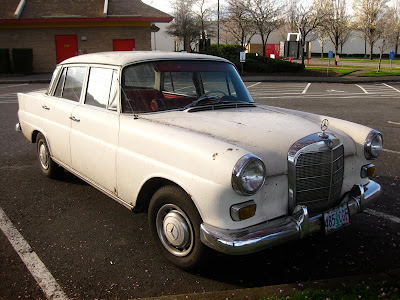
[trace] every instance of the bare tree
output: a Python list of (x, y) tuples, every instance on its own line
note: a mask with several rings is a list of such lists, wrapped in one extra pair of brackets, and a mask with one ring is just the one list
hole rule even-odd
[(316, 33), (316, 38), (318, 41), (321, 47), (321, 58), (323, 58), (324, 52), (324, 46), (327, 42), (329, 39), (329, 35), (327, 31), (326, 31), (324, 27), (319, 27), (315, 29)]
[(370, 60), (374, 59), (373, 58), (373, 48), (375, 44), (381, 36), (383, 29), (382, 27), (383, 21), (382, 19), (388, 9), (388, 0), (353, 0), (353, 6), (355, 23), (355, 27), (362, 32), (362, 37), (369, 43), (370, 49)]
[(226, 30), (230, 32), (236, 42), (240, 44), (243, 49), (246, 44), (250, 42), (255, 33), (252, 23), (251, 17), (242, 0), (229, 0), (227, 10), (227, 19), (223, 20), (223, 25)]
[[(334, 46), (335, 56), (338, 54), (339, 44), (340, 46), (341, 39), (348, 31), (350, 21), (350, 17), (348, 13), (347, 14), (347, 9), (346, 0), (334, 0), (330, 1), (327, 1), (328, 9), (328, 14), (326, 20), (323, 25), (324, 30), (326, 31), (330, 39)], [(337, 62), (335, 59), (335, 65)]]
[(174, 20), (167, 28), (166, 32), (170, 35), (178, 38), (183, 41), (184, 49), (186, 51), (191, 52), (191, 43), (196, 41), (199, 37), (201, 32), (201, 24), (195, 14), (193, 10), (194, 0), (176, 0), (172, 3), (174, 10)]
[(296, 11), (297, 9), (296, 0), (285, 0), (284, 8), (282, 10), (284, 18), (284, 21), (279, 31), (282, 39), (286, 40), (288, 32), (289, 33), (299, 32), (298, 31), (296, 20), (297, 13)]
[(194, 0), (194, 12), (199, 20), (201, 28), (201, 38), (204, 39), (208, 36), (212, 36), (212, 32), (211, 21), (213, 12), (207, 0)]
[(343, 52), (343, 47), (345, 43), (349, 40), (353, 33), (353, 28), (351, 22), (349, 22), (348, 25), (344, 30), (339, 38), (340, 49), (340, 53), (342, 56)]
[(258, 34), (260, 35), (262, 41), (263, 49), (263, 56), (265, 56), (265, 48), (270, 34), (281, 26), (283, 22), (283, 20), (280, 15), (282, 8), (277, 1), (273, 0), (247, 0), (246, 4), (246, 8), (251, 17)]
[(294, 22), (301, 36), (300, 39), (300, 46), (302, 57), (302, 64), (304, 65), (305, 56), (304, 53), (304, 49), (306, 42), (307, 36), (311, 33), (318, 27), (322, 25), (325, 21), (329, 11), (327, 10), (328, 4), (331, 0), (312, 0), (314, 1), (310, 4), (303, 1), (297, 3), (295, 12), (294, 17)]
[(395, 55), (397, 56), (399, 44), (400, 34), (400, 0), (394, 0), (395, 19), (397, 29), (395, 33), (396, 38), (395, 45)]
[(382, 17), (379, 21), (378, 25), (381, 29), (380, 38), (376, 43), (376, 45), (379, 49), (379, 54), (378, 73), (381, 69), (381, 63), (383, 52), (385, 51), (395, 44), (397, 39), (398, 26), (396, 23), (395, 9), (391, 8), (387, 8), (387, 10), (383, 13)]

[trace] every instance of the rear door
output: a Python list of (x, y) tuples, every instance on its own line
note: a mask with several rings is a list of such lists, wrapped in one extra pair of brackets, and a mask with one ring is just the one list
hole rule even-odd
[(42, 107), (44, 119), (44, 129), (52, 157), (69, 166), (71, 166), (70, 146), (69, 138), (71, 127), (71, 116), (72, 112), (79, 102), (87, 68), (85, 67), (77, 66), (75, 67), (64, 67), (57, 83), (56, 87), (51, 96), (46, 97), (45, 103)]
[(118, 72), (110, 68), (91, 67), (89, 71), (89, 76), (86, 90), (84, 96), (84, 103), (76, 107), (72, 113), (72, 121), (70, 137), (72, 166), (77, 171), (89, 179), (94, 183), (117, 195), (116, 182), (116, 155), (118, 143), (119, 121), (119, 115), (117, 111), (118, 95)]

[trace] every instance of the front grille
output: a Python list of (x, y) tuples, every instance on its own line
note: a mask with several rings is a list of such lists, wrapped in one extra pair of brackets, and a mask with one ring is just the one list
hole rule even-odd
[(340, 199), (344, 173), (344, 148), (339, 139), (332, 134), (323, 135), (316, 133), (299, 140), (290, 147), (288, 154), (289, 200), (288, 210), (291, 214), (297, 204), (306, 205), (311, 216), (322, 212), (337, 204)]
[(343, 181), (344, 165), (344, 154), (343, 145), (341, 145), (332, 150), (320, 152), (301, 153), (296, 162), (296, 203), (306, 205), (310, 213), (319, 213), (337, 203), (341, 193), (341, 189)]

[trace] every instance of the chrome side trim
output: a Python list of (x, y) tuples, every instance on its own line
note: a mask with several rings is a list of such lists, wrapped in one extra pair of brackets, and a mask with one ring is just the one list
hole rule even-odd
[(68, 171), (78, 177), (92, 186), (101, 192), (105, 194), (122, 205), (131, 210), (133, 210), (134, 206), (126, 202), (113, 193), (106, 189), (101, 186), (88, 178), (75, 170), (72, 168), (66, 165), (53, 157), (51, 159)]
[[(202, 242), (209, 247), (223, 253), (234, 255), (239, 255), (252, 253), (293, 240), (302, 238), (314, 232), (324, 232), (324, 228), (323, 213), (309, 218), (307, 207), (303, 205), (298, 205), (291, 216), (287, 216), (243, 229), (235, 230), (230, 230), (217, 228), (204, 223), (200, 227), (200, 237)], [(350, 215), (360, 212), (379, 197), (382, 191), (379, 184), (371, 180), (366, 186), (355, 186), (355, 189), (359, 189), (360, 193), (358, 196), (351, 195), (343, 201), (341, 205), (347, 202)]]

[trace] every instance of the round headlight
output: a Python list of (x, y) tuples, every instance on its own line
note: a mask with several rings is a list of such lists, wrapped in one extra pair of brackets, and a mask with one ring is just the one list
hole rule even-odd
[(382, 150), (383, 144), (383, 140), (382, 136), (378, 131), (374, 130), (372, 130), (368, 135), (365, 142), (364, 146), (364, 150), (365, 158), (369, 160), (372, 160), (377, 158), (380, 154)]
[(244, 195), (252, 195), (256, 193), (260, 190), (263, 185), (265, 181), (265, 175), (266, 171), (264, 163), (257, 157), (251, 154), (249, 154), (242, 157), (236, 164), (232, 172), (232, 186), (235, 191), (239, 194)]

